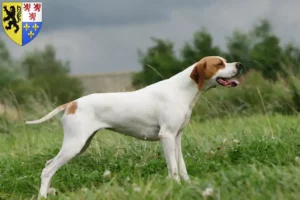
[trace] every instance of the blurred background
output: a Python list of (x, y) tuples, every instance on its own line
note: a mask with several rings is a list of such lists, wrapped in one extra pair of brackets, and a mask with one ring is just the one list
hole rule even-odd
[(252, 115), (258, 113), (293, 115), (300, 110), (300, 88), (299, 84), (300, 62), (300, 16), (299, 11), (300, 1), (292, 0), (253, 0), (249, 1), (229, 0), (191, 0), (187, 1), (175, 0), (164, 1), (148, 0), (99, 1), (93, 0), (79, 1), (51, 0), (43, 1), (43, 23), (40, 34), (31, 42), (22, 48), (9, 39), (1, 28), (0, 35), (0, 114), (2, 118), (13, 120), (21, 120), (20, 109), (45, 113), (45, 109), (36, 109), (37, 105), (42, 106), (48, 105), (47, 109), (90, 93), (101, 92), (131, 91), (170, 77), (206, 56), (213, 55), (223, 56), (229, 61), (242, 61), (246, 67), (240, 79), (242, 83), (237, 89), (215, 89), (204, 95), (196, 109), (194, 119), (199, 120), (236, 115)]

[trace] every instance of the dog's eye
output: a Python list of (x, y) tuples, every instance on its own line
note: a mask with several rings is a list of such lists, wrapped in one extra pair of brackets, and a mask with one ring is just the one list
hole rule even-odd
[(222, 61), (221, 63), (218, 63), (217, 66), (223, 66), (223, 65)]

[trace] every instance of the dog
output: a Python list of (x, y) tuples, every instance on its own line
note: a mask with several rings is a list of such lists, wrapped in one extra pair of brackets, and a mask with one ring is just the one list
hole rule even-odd
[(216, 56), (208, 56), (195, 63), (184, 70), (168, 79), (156, 83), (135, 91), (129, 92), (103, 93), (96, 93), (85, 96), (60, 106), (55, 109), (47, 115), (40, 119), (35, 121), (27, 121), (26, 124), (38, 124), (48, 120), (63, 110), (62, 124), (64, 132), (64, 137), (62, 146), (58, 154), (52, 159), (46, 162), (46, 165), (41, 174), (41, 184), (39, 194), (40, 197), (46, 197), (50, 189), (50, 183), (52, 178), (58, 169), (76, 156), (84, 152), (90, 144), (91, 140), (97, 131), (103, 129), (107, 129), (143, 140), (152, 141), (160, 141), (162, 146), (167, 165), (168, 172), (168, 176), (179, 182), (180, 178), (185, 181), (190, 181), (182, 153), (181, 148), (181, 139), (184, 128), (189, 121), (194, 106), (201, 95), (206, 91), (217, 86), (232, 87), (236, 87), (240, 82), (232, 79), (240, 74), (243, 67), (242, 63), (238, 62), (227, 63), (224, 58)]

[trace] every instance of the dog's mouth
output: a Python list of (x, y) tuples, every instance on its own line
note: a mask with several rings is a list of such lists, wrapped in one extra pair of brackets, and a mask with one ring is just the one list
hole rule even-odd
[(218, 84), (219, 84), (226, 87), (235, 87), (239, 85), (239, 81), (231, 79), (232, 78), (226, 78), (218, 77), (216, 80)]

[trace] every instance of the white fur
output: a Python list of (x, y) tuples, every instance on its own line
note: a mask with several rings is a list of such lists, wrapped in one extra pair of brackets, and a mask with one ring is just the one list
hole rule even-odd
[[(194, 106), (197, 100), (202, 93), (213, 86), (217, 86), (216, 78), (219, 76), (228, 78), (238, 73), (234, 63), (226, 63), (225, 68), (218, 71), (216, 75), (209, 80), (205, 81), (204, 87), (198, 91), (197, 84), (189, 77), (196, 64), (189, 67), (183, 71), (168, 79), (161, 81), (139, 90), (131, 92), (109, 93), (98, 93), (85, 96), (75, 100), (77, 103), (77, 111), (73, 114), (64, 114), (62, 121), (64, 132), (64, 138), (61, 150), (57, 156), (47, 162), (41, 176), (40, 197), (46, 197), (50, 188), (50, 182), (52, 177), (59, 168), (83, 151), (89, 144), (90, 140), (96, 131), (107, 128), (142, 140), (155, 141), (160, 140), (162, 145), (167, 164), (169, 177), (179, 181), (179, 176), (184, 180), (189, 181), (189, 177), (186, 168), (181, 149), (181, 138), (184, 128), (188, 123)], [(28, 124), (40, 123), (49, 119), (64, 109), (59, 107), (40, 120), (25, 122)]]

